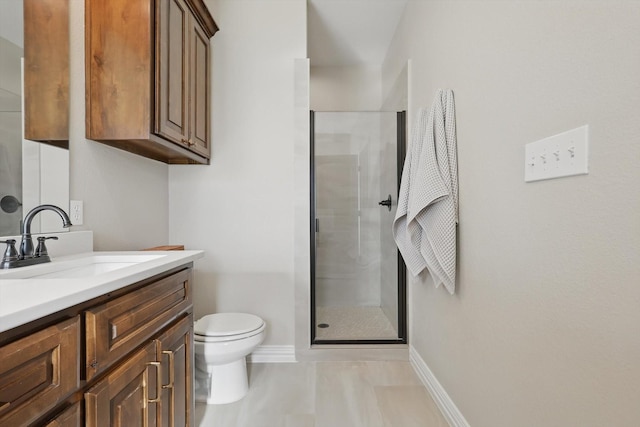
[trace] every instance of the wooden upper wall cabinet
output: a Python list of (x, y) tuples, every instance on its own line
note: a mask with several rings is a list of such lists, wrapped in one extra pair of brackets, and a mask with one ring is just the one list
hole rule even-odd
[(210, 156), (210, 55), (209, 40), (218, 29), (202, 0), (85, 0), (86, 74), (86, 137), (124, 150), (167, 163), (184, 163), (208, 164)]
[(69, 119), (69, 5), (68, 0), (24, 0), (24, 130), (26, 139), (42, 142), (68, 149), (69, 129), (68, 125)]

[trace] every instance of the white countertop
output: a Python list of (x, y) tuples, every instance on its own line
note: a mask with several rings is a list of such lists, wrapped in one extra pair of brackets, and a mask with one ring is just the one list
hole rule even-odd
[[(110, 252), (91, 252), (55, 258), (49, 263), (8, 270), (0, 270), (0, 332), (2, 332), (105, 294), (201, 258), (205, 255), (201, 250), (188, 250), (186, 251), (144, 251)], [(62, 263), (75, 263), (84, 258), (103, 255), (111, 256), (124, 255), (157, 256), (149, 260), (132, 264), (113, 270), (87, 277), (65, 278), (41, 278), (36, 275), (49, 273)], [(31, 278), (13, 278), (17, 273), (35, 276)]]

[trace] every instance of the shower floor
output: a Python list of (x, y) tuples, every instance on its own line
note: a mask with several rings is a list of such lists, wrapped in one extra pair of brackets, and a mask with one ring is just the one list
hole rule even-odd
[[(398, 333), (380, 307), (357, 307), (316, 307), (316, 339), (356, 340), (367, 339), (398, 339)], [(327, 327), (317, 327), (322, 324), (330, 325)]]

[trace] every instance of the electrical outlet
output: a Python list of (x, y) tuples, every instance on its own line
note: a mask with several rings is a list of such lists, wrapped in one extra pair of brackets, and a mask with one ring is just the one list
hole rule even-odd
[(525, 182), (528, 182), (584, 174), (588, 174), (588, 125), (575, 129), (531, 143), (525, 145)]
[(73, 225), (83, 225), (83, 201), (70, 200), (70, 218)]

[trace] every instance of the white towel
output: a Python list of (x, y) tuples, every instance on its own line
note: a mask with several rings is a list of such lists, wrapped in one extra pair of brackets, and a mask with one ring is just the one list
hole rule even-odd
[(415, 276), (427, 267), (437, 287), (442, 283), (452, 295), (455, 289), (456, 253), (456, 225), (458, 221), (458, 197), (455, 114), (454, 100), (452, 90), (438, 90), (430, 111), (419, 109), (411, 138), (411, 146), (405, 159), (397, 210), (393, 225), (393, 236), (410, 272)]

